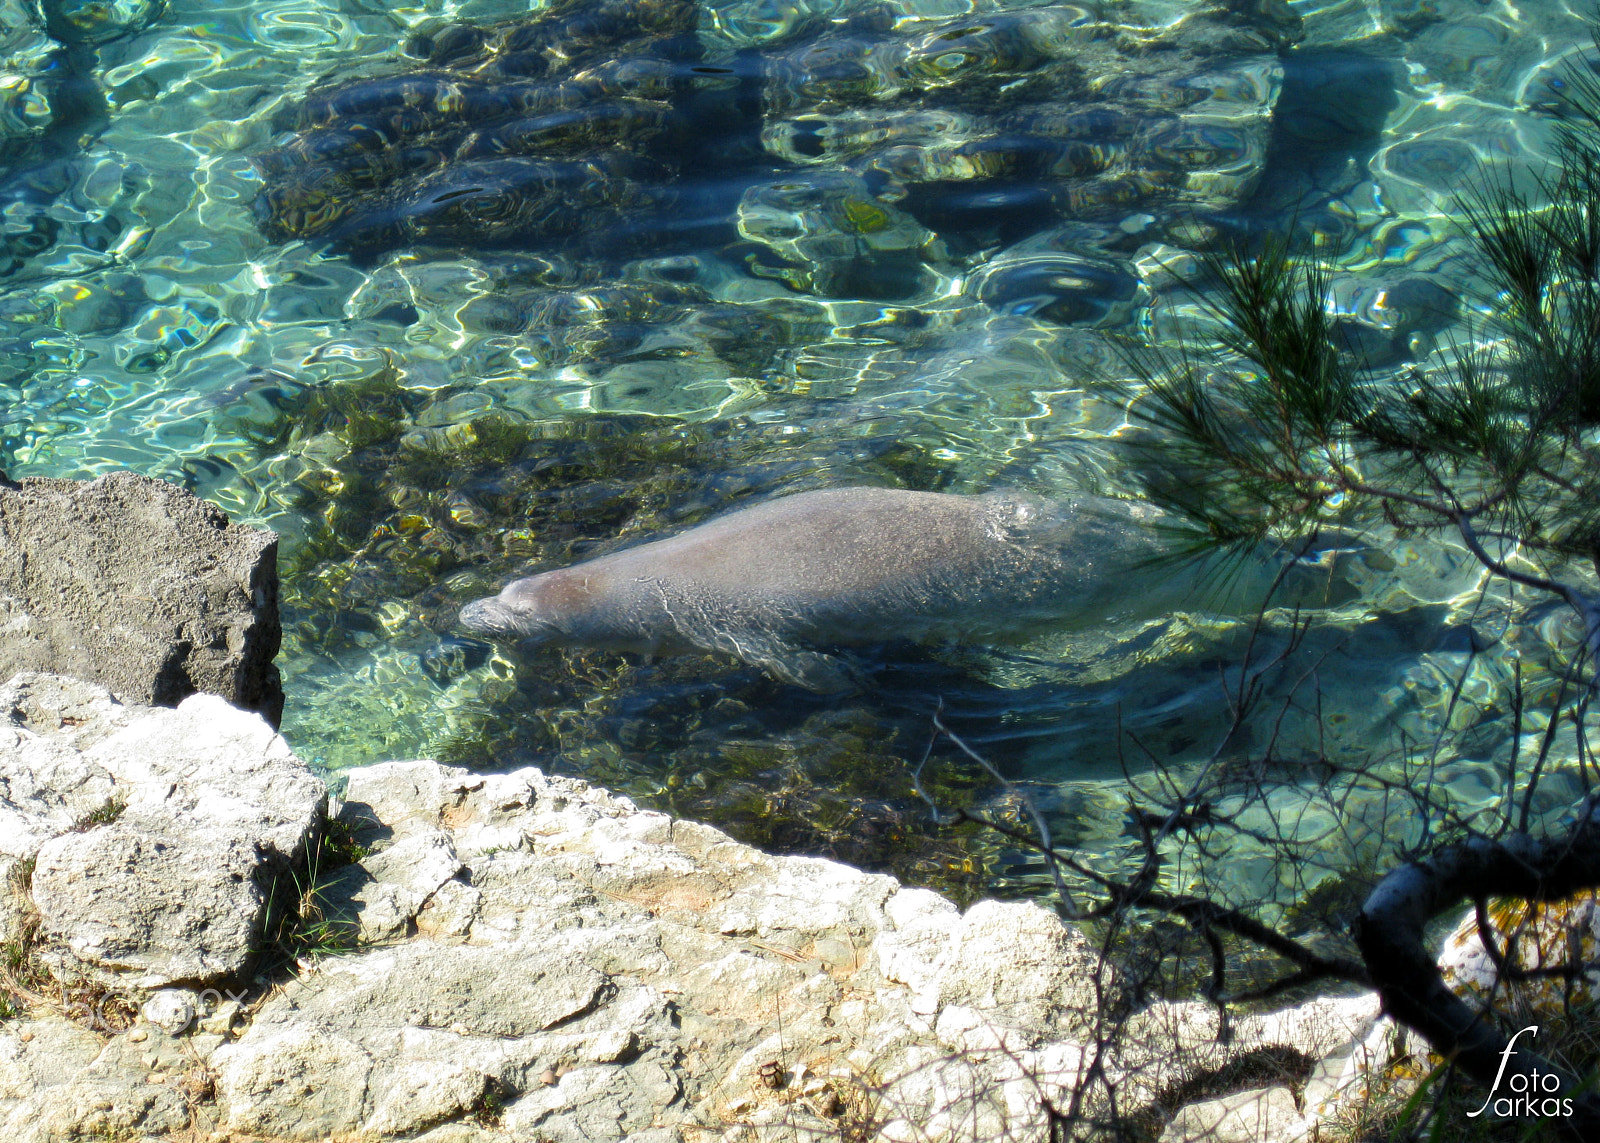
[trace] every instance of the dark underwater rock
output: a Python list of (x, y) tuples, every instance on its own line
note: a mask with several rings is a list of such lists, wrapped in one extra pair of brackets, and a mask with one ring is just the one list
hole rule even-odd
[(1065, 325), (1096, 326), (1118, 324), (1126, 319), (1139, 282), (1131, 270), (1117, 260), (1078, 252), (1072, 248), (1072, 237), (1045, 233), (998, 254), (972, 275), (966, 291), (999, 313), (1039, 319)]
[(1226, 208), (1251, 191), (1263, 165), (1282, 69), (1274, 53), (1295, 35), (1293, 18), (1269, 4), (1260, 13), (1214, 8), (1155, 34), (1104, 23), (1069, 5), (897, 23), (875, 8), (824, 26), (803, 42), (715, 55), (696, 38), (700, 9), (685, 0), (604, 0), (563, 4), (533, 19), (490, 28), (453, 25), (411, 44), (426, 63), (413, 72), (328, 84), (281, 112), (277, 125), (291, 135), (254, 159), (266, 185), (256, 207), (264, 233), (274, 239), (330, 239), (358, 251), (425, 243), (481, 246), (573, 243), (606, 254), (671, 243), (687, 213), (766, 250), (752, 270), (810, 292), (897, 296), (917, 291), (921, 263), (952, 257), (943, 239), (970, 230), (961, 250), (1009, 242), (1064, 219), (1118, 219), (1136, 207), (1168, 220)]
[(88, 164), (81, 158), (85, 144), (105, 128), (110, 113), (95, 73), (93, 53), (79, 49), (53, 50), (46, 54), (29, 52), (24, 45), (9, 43), (0, 18), (0, 53), (7, 53), (10, 67), (17, 70), (0, 89), (0, 279), (18, 274), (43, 255), (69, 244), (93, 251), (106, 251), (125, 227), (117, 208), (83, 193)]
[(571, 230), (577, 218), (594, 229), (643, 207), (649, 182), (663, 182), (671, 174), (644, 157), (674, 123), (667, 97), (677, 88), (673, 70), (699, 54), (692, 36), (699, 9), (685, 0), (605, 0), (563, 4), (531, 21), (493, 29), (452, 26), (413, 46), (427, 57), (427, 69), (328, 85), (281, 113), (275, 125), (296, 135), (254, 161), (268, 183), (256, 207), (265, 234), (277, 240), (324, 237), (358, 248), (386, 248), (418, 241), (486, 245), (510, 239), (534, 243)]
[(165, 0), (38, 0), (37, 8), (44, 21), (46, 30), (52, 38), (64, 44), (83, 45), (98, 45), (141, 31), (153, 24), (165, 11)]
[(1454, 320), (1460, 308), (1458, 299), (1438, 283), (1420, 276), (1382, 278), (1370, 276), (1339, 278), (1331, 283), (1327, 305), (1334, 322), (1335, 336), (1340, 349), (1353, 355), (1365, 368), (1384, 368), (1402, 361), (1423, 359), (1433, 347), (1433, 336)]

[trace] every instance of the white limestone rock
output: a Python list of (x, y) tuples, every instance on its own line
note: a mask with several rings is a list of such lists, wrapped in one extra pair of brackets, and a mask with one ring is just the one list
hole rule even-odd
[(369, 1079), (374, 1065), (371, 1057), (347, 1036), (306, 1023), (274, 1028), (269, 1022), (259, 1020), (249, 1035), (249, 1048), (229, 1044), (213, 1054), (221, 1068), (217, 1089), (226, 1109), (226, 1125), (230, 1130), (298, 1140), (311, 1140), (354, 1130), (361, 1124), (369, 1098)]
[(411, 924), (433, 895), (463, 870), (450, 833), (436, 829), (410, 835), (336, 873), (321, 896), (322, 905), (328, 917), (355, 925), (357, 941), (369, 944), (401, 939), (409, 934)]
[(60, 1016), (0, 1024), (0, 1138), (10, 1143), (57, 1143), (68, 1140), (144, 1138), (183, 1130), (190, 1120), (182, 1093), (170, 1086), (148, 1083), (145, 1070), (126, 1061), (101, 1035)]
[[(222, 1120), (230, 1129), (303, 1138), (340, 1131), (472, 1141), (488, 1130), (514, 1140), (707, 1139), (747, 1128), (754, 1139), (793, 1130), (811, 1112), (760, 1078), (767, 1064), (810, 1093), (850, 1091), (861, 1074), (878, 1079), (877, 1101), (895, 1109), (882, 1138), (970, 1138), (976, 1124), (1008, 1138), (1045, 1137), (1050, 1103), (1061, 1104), (1088, 1062), (1083, 1036), (1094, 951), (1054, 914), (1030, 902), (980, 903), (963, 912), (935, 894), (820, 859), (769, 857), (706, 826), (673, 820), (581, 783), (528, 770), (488, 777), (417, 761), (352, 770), (342, 817), (390, 845), (361, 864), (368, 886), (429, 896), (414, 918), (419, 937), (329, 960), (267, 1004), (236, 1043), (216, 1050)], [(1234, 1042), (1223, 1043), (1208, 1005), (1156, 1005), (1136, 1023), (1150, 1043), (1106, 1064), (1131, 1106), (1148, 1105), (1174, 1083), (1268, 1045), (1332, 1042), (1307, 1013), (1236, 1022)], [(310, 1076), (318, 1052), (338, 1064), (344, 1102), (308, 1117), (285, 1059)], [(504, 1105), (499, 1118), (479, 1120), (488, 1103)], [(317, 1037), (338, 1034), (337, 1052)]]
[(82, 963), (132, 974), (138, 987), (154, 989), (182, 981), (207, 982), (229, 978), (244, 970), (253, 956), (267, 901), (267, 890), (254, 879), (262, 857), (247, 838), (176, 829), (171, 819), (149, 814), (138, 814), (88, 832), (65, 834), (46, 843), (39, 850), (32, 881), (32, 896), (41, 913), (43, 935), (61, 942)]
[(417, 914), (415, 919), (419, 932), (438, 939), (467, 937), (475, 920), (483, 899), (481, 891), (458, 880), (449, 880), (440, 885)]
[[(611, 981), (580, 959), (548, 946), (464, 947), (419, 941), (327, 962), (315, 975), (291, 984), (259, 1013), (242, 1039), (213, 1053), (220, 1099), (229, 1129), (310, 1139), (344, 1131), (402, 1137), (482, 1107), (487, 1094), (539, 1089), (542, 1070), (607, 1065), (617, 1072), (660, 1054), (648, 1044), (670, 1038), (670, 1009), (660, 993)], [(306, 1101), (304, 1086), (333, 1070), (342, 1092)], [(635, 1083), (634, 1077), (618, 1077), (623, 1089)]]
[(141, 1014), (145, 1020), (159, 1028), (169, 1036), (177, 1036), (188, 1030), (194, 1021), (197, 1013), (196, 995), (188, 990), (178, 989), (164, 989), (154, 993), (141, 1007)]
[(129, 712), (102, 687), (49, 675), (22, 673), (0, 686), (0, 854), (13, 858), (30, 858), (44, 841), (70, 829), (91, 814), (105, 809), (114, 799), (114, 780), (108, 772), (84, 758), (81, 749), (128, 722)]
[(1184, 1107), (1167, 1126), (1160, 1138), (1161, 1143), (1287, 1143), (1294, 1136), (1300, 1117), (1292, 1092), (1284, 1085), (1246, 1091)]
[[(22, 675), (0, 688), (0, 844), (10, 858), (35, 860), (28, 891), (57, 967), (71, 975), (67, 957), (86, 969), (123, 975), (133, 987), (152, 991), (174, 983), (204, 984), (237, 976), (254, 958), (265, 910), (275, 886), (286, 884), (324, 810), (326, 790), (259, 715), (238, 710), (216, 696), (192, 695), (176, 709), (122, 706), (101, 687), (49, 676)], [(21, 907), (14, 891), (7, 889), (11, 912)]]
[[(982, 902), (963, 911), (935, 894), (820, 859), (770, 857), (703, 825), (676, 821), (583, 783), (530, 770), (483, 776), (422, 761), (353, 770), (341, 816), (375, 852), (337, 873), (369, 945), (309, 964), (257, 1006), (232, 1002), (225, 1025), (170, 1038), (151, 1026), (111, 1039), (71, 1100), (49, 1101), (55, 1083), (0, 1032), (0, 1130), (75, 1132), (78, 1123), (159, 1136), (176, 1105), (135, 1092), (115, 1106), (100, 1098), (162, 1052), (195, 1048), (215, 1074), (215, 1103), (204, 1112), (220, 1131), (290, 1141), (348, 1137), (433, 1143), (764, 1140), (838, 1129), (838, 1116), (878, 1107), (881, 1139), (1046, 1138), (1051, 1114), (1092, 1061), (1117, 1088), (1122, 1113), (1156, 1109), (1165, 1092), (1266, 1047), (1332, 1055), (1361, 1037), (1377, 1014), (1370, 998), (1316, 1002), (1280, 1013), (1237, 1018), (1227, 1039), (1208, 1004), (1153, 1003), (1130, 1017), (1121, 1049), (1099, 1056), (1087, 1035), (1094, 951), (1052, 912), (1028, 902)], [(117, 822), (46, 841), (39, 852), (47, 888), (72, 883), (85, 918), (69, 930), (86, 953), (132, 959), (119, 943), (150, 943), (108, 923), (112, 880), (156, 870), (189, 879), (201, 857), (213, 872), (244, 868), (202, 823), (195, 780), (180, 776), (163, 802), (146, 796), (159, 765), (136, 781), (100, 767), (130, 803)], [(258, 812), (209, 793), (214, 819), (276, 837)], [(172, 941), (187, 910), (214, 907), (199, 893), (150, 911)], [(65, 1076), (84, 1071), (85, 1046), (64, 1040)], [(112, 746), (132, 725), (112, 727), (84, 752)], [(1249, 1105), (1279, 1113), (1281, 1098), (1270, 1092)], [(192, 960), (208, 947), (202, 934), (185, 934)], [(169, 804), (186, 835), (154, 815)], [(77, 846), (97, 837), (98, 868)], [(45, 894), (57, 925), (69, 906)]]
[(407, 838), (379, 852), (363, 858), (359, 864), (376, 881), (394, 885), (415, 901), (417, 910), (443, 884), (456, 876), (464, 868), (456, 853), (452, 836), (444, 830), (434, 830)]

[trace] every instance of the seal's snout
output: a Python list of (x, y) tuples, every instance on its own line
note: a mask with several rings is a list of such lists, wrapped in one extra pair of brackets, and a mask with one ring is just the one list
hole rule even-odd
[(511, 615), (495, 596), (471, 601), (460, 610), (457, 620), (458, 625), (475, 634), (492, 637), (509, 635), (515, 633), (515, 625)]

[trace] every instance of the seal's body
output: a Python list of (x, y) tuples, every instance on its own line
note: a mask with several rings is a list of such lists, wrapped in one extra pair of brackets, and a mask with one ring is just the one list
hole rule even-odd
[(782, 680), (823, 692), (850, 686), (844, 662), (816, 649), (904, 639), (1002, 639), (1045, 623), (1108, 619), (1130, 596), (1124, 573), (1159, 551), (1152, 529), (1156, 511), (1126, 502), (1088, 497), (1050, 501), (1008, 493), (968, 496), (851, 486), (791, 495), (732, 512), (668, 538), (512, 582), (496, 597), (473, 601), (459, 613), (462, 626), (480, 635), (669, 655), (700, 649), (730, 653)]

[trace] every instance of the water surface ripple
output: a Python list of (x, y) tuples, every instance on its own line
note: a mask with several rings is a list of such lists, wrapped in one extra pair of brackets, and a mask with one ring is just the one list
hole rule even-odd
[[(1582, 21), (1563, 3), (1379, 0), (1204, 6), (1172, 0), (1072, 5), (966, 0), (602, 0), (528, 8), (502, 0), (276, 0), (0, 7), (0, 465), (8, 474), (85, 477), (123, 467), (171, 479), (284, 536), (286, 736), (329, 771), (379, 759), (431, 755), (487, 767), (531, 762), (587, 776), (771, 845), (837, 855), (936, 884), (1031, 884), (1039, 874), (1022, 855), (930, 830), (907, 769), (927, 752), (935, 703), (972, 746), (1029, 789), (1068, 842), (1114, 855), (1130, 844), (1120, 791), (1125, 775), (1208, 756), (1223, 729), (1216, 682), (1245, 646), (1239, 606), (1197, 580), (1190, 605), (1155, 622), (1118, 621), (1015, 648), (889, 649), (870, 694), (812, 697), (718, 659), (641, 662), (577, 652), (518, 658), (451, 632), (454, 609), (515, 575), (636, 542), (758, 496), (855, 482), (944, 490), (1129, 491), (1119, 440), (1139, 432), (1105, 383), (1128, 379), (1112, 336), (1203, 338), (1212, 320), (1189, 286), (1196, 253), (1223, 236), (1285, 231), (1333, 272), (1332, 310), (1374, 370), (1427, 366), (1452, 339), (1471, 338), (1486, 302), (1451, 196), (1476, 179), (1528, 180), (1544, 164), (1561, 67), (1592, 53)], [(1568, 637), (1558, 613), (1484, 597), (1476, 566), (1447, 544), (1375, 533), (1311, 556), (1309, 575), (1330, 586), (1306, 651), (1321, 663), (1319, 708), (1292, 708), (1271, 796), (1320, 829), (1306, 759), (1384, 757), (1402, 770), (1448, 731), (1444, 785), (1466, 813), (1494, 801), (1510, 733), (1507, 687), (1517, 657), (1536, 698), (1551, 692)], [(946, 742), (934, 747), (927, 786), (950, 803), (1016, 807)], [(1250, 892), (1275, 891), (1266, 855), (1233, 873)], [(1351, 796), (1344, 810), (1382, 836), (1389, 810)], [(1556, 766), (1544, 811), (1560, 813), (1565, 780)]]

